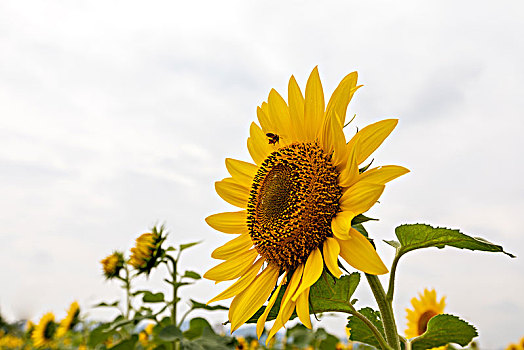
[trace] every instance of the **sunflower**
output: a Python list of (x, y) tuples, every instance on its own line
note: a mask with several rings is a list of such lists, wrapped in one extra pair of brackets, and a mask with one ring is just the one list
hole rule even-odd
[(131, 255), (129, 261), (130, 264), (141, 273), (149, 274), (151, 270), (156, 264), (163, 251), (162, 250), (161, 245), (166, 238), (166, 237), (163, 233), (164, 227), (162, 226), (158, 231), (155, 226), (150, 233), (144, 233), (136, 239), (136, 246), (131, 249)]
[(153, 323), (149, 323), (139, 334), (139, 341), (144, 347), (148, 345), (150, 336), (151, 336), (153, 332), (154, 325)]
[(25, 328), (26, 335), (30, 337), (32, 333), (35, 328), (35, 324), (30, 320), (29, 319), (26, 323)]
[[(410, 301), (414, 310), (406, 309), (408, 322), (407, 325), (408, 327), (405, 332), (407, 338), (413, 338), (421, 335), (426, 332), (429, 320), (433, 317), (444, 312), (445, 304), (445, 297), (442, 297), (437, 303), (437, 297), (434, 289), (430, 291), (424, 288), (424, 294), (419, 293), (419, 299), (414, 298)], [(438, 349), (445, 349), (445, 347), (439, 347)]]
[(273, 89), (269, 94), (269, 100), (256, 109), (260, 125), (251, 124), (247, 146), (254, 163), (226, 158), (226, 167), (231, 176), (215, 184), (216, 191), (221, 198), (242, 210), (211, 215), (205, 219), (211, 227), (221, 232), (240, 235), (213, 251), (211, 257), (225, 261), (206, 272), (205, 277), (216, 282), (240, 279), (209, 302), (234, 297), (229, 312), (232, 332), (241, 326), (263, 305), (273, 292), (266, 308), (257, 323), (257, 336), (261, 335), (268, 315), (281, 289), (285, 290), (277, 319), (269, 333), (268, 340), (287, 322), (296, 308), (299, 319), (311, 329), (308, 300), (310, 287), (318, 280), (325, 266), (338, 279), (342, 274), (337, 262), (339, 256), (358, 270), (372, 274), (383, 274), (389, 272), (368, 239), (351, 226), (352, 219), (371, 208), (382, 194), (386, 183), (408, 172), (404, 167), (389, 165), (364, 171), (358, 168), (379, 146), (397, 125), (397, 119), (383, 120), (363, 128), (347, 144), (343, 130), (347, 107), (357, 88), (357, 72), (348, 75), (340, 82), (325, 108), (323, 90), (316, 67), (308, 79), (304, 97), (293, 76), (289, 80), (288, 103)]
[(52, 344), (55, 333), (56, 333), (57, 325), (54, 320), (55, 320), (54, 314), (50, 312), (44, 315), (36, 326), (31, 336), (35, 347), (40, 347), (49, 346)]
[(0, 332), (0, 349), (19, 349), (23, 347), (24, 343), (23, 339), (22, 339), (10, 334), (2, 335)]
[(99, 262), (102, 264), (104, 274), (107, 279), (111, 279), (119, 276), (119, 271), (123, 268), (124, 264), (124, 258), (121, 252), (116, 251)]
[(80, 310), (78, 302), (77, 303), (76, 301), (71, 304), (66, 316), (60, 323), (60, 324), (57, 330), (57, 337), (62, 337), (77, 324), (79, 319)]

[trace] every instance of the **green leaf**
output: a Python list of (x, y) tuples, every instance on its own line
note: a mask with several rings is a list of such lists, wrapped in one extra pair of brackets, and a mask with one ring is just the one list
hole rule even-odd
[[(351, 301), (351, 297), (358, 285), (360, 280), (360, 274), (357, 272), (342, 276), (340, 279), (336, 279), (329, 274), (325, 269), (320, 278), (310, 289), (310, 313), (318, 313), (334, 311), (347, 312), (352, 311)], [(281, 289), (273, 307), (269, 313), (266, 321), (274, 320), (278, 314), (282, 298), (287, 286), (286, 284)], [(245, 323), (255, 323), (265, 310), (265, 306), (263, 306)], [(295, 310), (290, 319), (297, 317)]]
[(88, 341), (88, 346), (93, 348), (98, 344), (100, 344), (116, 333), (112, 331), (108, 331), (110, 324), (103, 324), (99, 326), (90, 331)]
[(185, 244), (181, 244), (179, 249), (181, 250), (179, 251), (182, 251), (193, 246), (201, 243), (201, 241), (197, 241), (199, 242), (194, 242)]
[(204, 334), (216, 334), (213, 330), (208, 321), (203, 318), (198, 317), (190, 320), (189, 329), (183, 333), (184, 337), (187, 339), (192, 340), (196, 338), (200, 337)]
[(131, 338), (124, 340), (118, 343), (110, 348), (108, 349), (115, 350), (132, 350), (135, 348), (135, 344), (136, 344), (138, 340), (138, 336), (137, 335), (133, 335)]
[(197, 280), (202, 278), (201, 277), (197, 272), (191, 271), (185, 271), (184, 275), (181, 277), (185, 277), (190, 278)]
[(447, 314), (441, 314), (435, 316), (429, 320), (426, 333), (412, 340), (412, 350), (421, 350), (428, 349), (445, 345), (449, 343), (455, 343), (464, 347), (471, 342), (474, 337), (478, 336), (476, 329), (471, 325), (455, 316)]
[(221, 305), (218, 305), (210, 306), (203, 303), (198, 302), (192, 299), (190, 299), (191, 305), (191, 309), (203, 309), (212, 311), (215, 310), (229, 310), (229, 308)]
[(355, 291), (360, 281), (360, 274), (357, 272), (342, 276), (338, 281), (325, 270), (324, 270), (323, 274), (315, 284), (310, 288), (310, 297), (311, 311), (317, 313), (333, 311), (348, 312), (352, 310), (351, 297)]
[(191, 285), (194, 283), (186, 282), (174, 282), (167, 279), (164, 279), (164, 281), (172, 285), (173, 286), (178, 288), (179, 287), (187, 285)]
[[(356, 341), (370, 345), (380, 349), (380, 345), (373, 333), (364, 322), (355, 316), (351, 315), (348, 319), (349, 321), (347, 327), (351, 328), (350, 333), (350, 340)], [(371, 308), (367, 307), (358, 311), (373, 323), (382, 334), (385, 338), (383, 326), (380, 317), (380, 313)]]
[(314, 337), (314, 333), (300, 323), (291, 328), (287, 329), (286, 334), (288, 341), (291, 340), (292, 345), (300, 348), (305, 348), (313, 341)]
[(369, 221), (378, 221), (378, 219), (371, 218), (366, 216), (362, 214), (360, 214), (358, 215), (352, 219), (351, 224), (352, 226), (355, 225), (363, 223)]
[(401, 246), (400, 242), (399, 242), (395, 240), (383, 240), (383, 241), (391, 246), (396, 249), (399, 249)]
[(181, 330), (177, 327), (173, 325), (168, 325), (160, 330), (157, 337), (161, 340), (167, 342), (172, 342), (178, 339), (182, 339), (182, 334)]
[(94, 307), (118, 307), (119, 302), (117, 299), (117, 301), (110, 303), (102, 302), (93, 306)]
[(164, 295), (162, 292), (156, 293), (154, 293), (147, 291), (146, 290), (142, 298), (143, 302), (152, 303), (164, 302)]
[(370, 237), (369, 236), (367, 231), (361, 223), (357, 224), (351, 226), (359, 232), (366, 237)]
[(397, 255), (400, 256), (410, 251), (418, 249), (432, 247), (443, 248), (447, 246), (464, 249), (492, 252), (501, 252), (509, 256), (514, 258), (515, 256), (509, 253), (505, 252), (501, 246), (493, 244), (482, 238), (471, 237), (462, 233), (458, 230), (437, 227), (437, 228), (424, 224), (408, 224), (399, 226), (395, 229), (395, 233), (401, 245), (400, 249), (398, 250)]

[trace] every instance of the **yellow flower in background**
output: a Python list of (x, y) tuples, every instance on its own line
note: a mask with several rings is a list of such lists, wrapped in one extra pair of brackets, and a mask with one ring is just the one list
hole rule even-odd
[(145, 273), (148, 274), (155, 265), (162, 251), (160, 246), (166, 237), (163, 234), (163, 226), (158, 231), (155, 226), (152, 231), (153, 232), (143, 234), (136, 239), (136, 244), (134, 248), (131, 248), (131, 255), (129, 261), (130, 264), (141, 273)]
[(54, 314), (50, 312), (44, 315), (36, 326), (31, 336), (35, 347), (40, 347), (49, 346), (52, 344), (56, 331), (57, 326), (55, 322)]
[(62, 337), (77, 324), (79, 319), (80, 309), (78, 302), (74, 301), (70, 306), (70, 307), (65, 318), (61, 321), (57, 330), (57, 337)]
[(30, 337), (32, 333), (35, 328), (35, 324), (30, 320), (29, 319), (26, 323), (25, 327), (25, 331), (29, 336)]
[(237, 344), (235, 348), (237, 350), (248, 350), (248, 347), (247, 342), (244, 337), (237, 337), (236, 340), (237, 340)]
[(144, 346), (148, 345), (150, 337), (151, 336), (153, 332), (154, 325), (153, 323), (149, 323), (144, 329), (144, 330), (139, 333), (139, 342)]
[(521, 339), (519, 344), (511, 344), (507, 346), (505, 350), (524, 350), (524, 337)]
[(351, 226), (352, 218), (371, 209), (382, 193), (386, 183), (408, 172), (404, 167), (389, 165), (360, 172), (359, 167), (380, 145), (398, 124), (396, 119), (383, 120), (365, 127), (347, 142), (343, 130), (345, 124), (347, 107), (357, 88), (357, 72), (347, 75), (341, 82), (325, 106), (323, 90), (316, 67), (307, 81), (304, 97), (294, 78), (289, 80), (288, 103), (274, 90), (270, 92), (268, 100), (256, 109), (260, 126), (252, 122), (247, 147), (255, 164), (226, 158), (226, 167), (232, 176), (216, 183), (216, 191), (223, 200), (243, 210), (212, 215), (205, 219), (209, 225), (220, 232), (239, 235), (214, 251), (211, 256), (225, 261), (210, 270), (203, 276), (217, 282), (238, 279), (235, 283), (210, 301), (216, 301), (234, 297), (229, 312), (232, 332), (241, 326), (264, 304), (276, 287), (265, 311), (257, 322), (257, 336), (261, 335), (268, 315), (283, 285), (285, 289), (278, 316), (268, 335), (268, 342), (289, 319), (295, 309), (301, 322), (311, 329), (308, 300), (310, 287), (318, 280), (325, 266), (338, 279), (342, 274), (337, 262), (339, 256), (356, 269), (371, 274), (383, 274), (389, 272), (368, 239)]
[(122, 253), (115, 251), (110, 255), (100, 261), (102, 265), (104, 274), (107, 279), (111, 279), (118, 276), (120, 271), (124, 265), (124, 258)]
[[(419, 293), (419, 300), (415, 296), (411, 301), (414, 310), (408, 308), (406, 309), (408, 322), (407, 325), (408, 327), (405, 332), (406, 338), (413, 338), (422, 335), (426, 331), (429, 320), (433, 317), (444, 312), (445, 304), (445, 297), (442, 297), (438, 302), (435, 289), (429, 291), (425, 288), (423, 294)], [(446, 349), (446, 347), (444, 346), (433, 349)]]
[(24, 345), (24, 341), (22, 339), (12, 335), (11, 334), (3, 335), (0, 332), (0, 349), (20, 349)]

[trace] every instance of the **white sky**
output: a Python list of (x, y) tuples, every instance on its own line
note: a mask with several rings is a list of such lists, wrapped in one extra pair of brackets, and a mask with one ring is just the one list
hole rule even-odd
[[(524, 168), (522, 163), (524, 91), (524, 4), (520, 1), (372, 1), (243, 1), (146, 2), (132, 1), (1, 1), (0, 6), (0, 225), (0, 309), (10, 319), (29, 317), (36, 319), (49, 309), (61, 316), (71, 301), (78, 299), (84, 310), (97, 301), (113, 299), (120, 294), (117, 286), (102, 279), (99, 261), (114, 249), (128, 250), (136, 237), (156, 222), (165, 222), (172, 233), (170, 242), (182, 243), (203, 239), (204, 243), (188, 252), (181, 265), (202, 272), (215, 264), (208, 254), (227, 238), (206, 226), (203, 219), (210, 214), (231, 209), (214, 192), (214, 182), (226, 176), (224, 157), (247, 159), (246, 140), (255, 109), (273, 87), (285, 95), (288, 78), (293, 73), (303, 88), (310, 70), (318, 64), (327, 95), (351, 71), (357, 70), (364, 87), (357, 92), (348, 113), (357, 113), (356, 124), (362, 126), (389, 116), (401, 119), (396, 131), (375, 155), (376, 164), (401, 164), (413, 172), (388, 186), (380, 204), (368, 213), (382, 220), (368, 226), (376, 239), (392, 239), (395, 225), (420, 222), (462, 229), (466, 233), (495, 241), (519, 257), (523, 256)], [(447, 295), (447, 310), (478, 326), (482, 348), (501, 348), (524, 337), (523, 322), (524, 262), (501, 255), (447, 249), (429, 249), (408, 255), (399, 265), (396, 304), (399, 327), (404, 330), (405, 311), (410, 299), (425, 287), (435, 287), (440, 295)], [(206, 301), (224, 288), (205, 280), (186, 290), (195, 298)], [(362, 306), (373, 303), (364, 284), (357, 291)], [(161, 272), (142, 284), (160, 290)], [(328, 321), (331, 331), (343, 335), (343, 321)], [(379, 253), (389, 262), (393, 252), (384, 244), (378, 244)], [(89, 311), (92, 317), (109, 317), (108, 313)], [(208, 315), (219, 322), (224, 315)]]

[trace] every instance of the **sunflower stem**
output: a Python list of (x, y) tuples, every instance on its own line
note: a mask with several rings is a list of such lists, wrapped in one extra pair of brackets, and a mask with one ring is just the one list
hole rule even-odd
[(172, 263), (172, 269), (171, 271), (172, 275), (173, 297), (172, 307), (172, 311), (171, 316), (172, 324), (176, 326), (177, 324), (177, 292), (178, 288), (177, 283), (177, 260), (176, 260), (172, 257), (166, 254), (166, 258)]
[(130, 315), (131, 305), (131, 293), (130, 288), (131, 290), (130, 276), (129, 269), (127, 265), (128, 264), (124, 264), (125, 272), (125, 279), (124, 279), (126, 295), (126, 316), (125, 314), (126, 319), (129, 319)]
[(388, 301), (387, 297), (379, 278), (375, 275), (365, 274), (378, 305), (381, 316), (382, 324), (383, 322), (387, 343), (395, 350), (400, 350), (400, 343), (397, 329), (395, 321), (391, 302)]
[(388, 287), (387, 295), (386, 296), (388, 303), (392, 304), (393, 300), (396, 271), (400, 256), (396, 254), (392, 264), (389, 280)]

